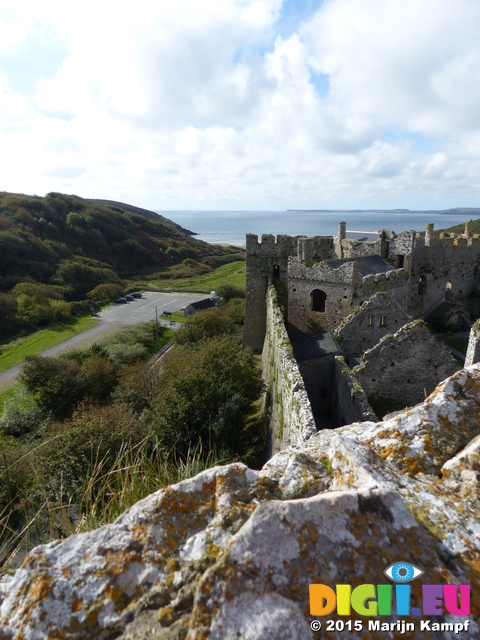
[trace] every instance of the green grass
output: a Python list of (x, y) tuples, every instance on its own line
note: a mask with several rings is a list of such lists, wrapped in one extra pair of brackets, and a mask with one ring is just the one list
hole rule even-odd
[(0, 372), (4, 371), (21, 363), (29, 356), (37, 355), (44, 351), (94, 327), (100, 321), (89, 316), (75, 319), (69, 322), (60, 324), (52, 328), (41, 330), (25, 338), (18, 339), (0, 355)]
[[(98, 528), (103, 525), (114, 522), (124, 511), (142, 499), (161, 488), (192, 477), (204, 470), (230, 461), (218, 458), (215, 450), (204, 451), (201, 444), (189, 451), (185, 459), (176, 456), (174, 450), (166, 457), (159, 452), (158, 444), (149, 437), (134, 446), (126, 443), (121, 447), (112, 466), (97, 457), (89, 475), (82, 487), (68, 500), (61, 492), (55, 503), (46, 491), (41, 503), (31, 500), (27, 496), (18, 504), (12, 504), (0, 513), (0, 572), (14, 569), (18, 567), (26, 553), (39, 544)], [(13, 524), (20, 519), (25, 524), (21, 530)], [(36, 464), (32, 455), (31, 466)]]
[(245, 291), (245, 261), (239, 261), (224, 265), (207, 274), (184, 278), (170, 278), (168, 269), (157, 279), (149, 281), (149, 285), (153, 285), (159, 288), (174, 288), (179, 290), (186, 289), (209, 293), (213, 290), (217, 290), (220, 285), (230, 285), (238, 287)]
[(444, 342), (462, 353), (466, 354), (468, 343), (468, 337), (457, 337), (445, 336), (443, 339)]

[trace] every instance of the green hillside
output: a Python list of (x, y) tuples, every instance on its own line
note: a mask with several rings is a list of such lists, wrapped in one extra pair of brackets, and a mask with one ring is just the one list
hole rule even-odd
[[(465, 223), (463, 223), (458, 225), (442, 230), (447, 232), (459, 234), (463, 234), (465, 230)], [(471, 220), (470, 229), (473, 234), (480, 234), (480, 217), (479, 219)]]
[(244, 256), (239, 248), (216, 246), (194, 239), (192, 232), (153, 212), (113, 201), (83, 199), (77, 196), (51, 193), (44, 197), (0, 192), (0, 336), (7, 336), (45, 326), (54, 322), (67, 320), (71, 315), (90, 308), (78, 301), (97, 300), (119, 296), (125, 280), (155, 274), (160, 271), (183, 264), (191, 269), (197, 265), (204, 272), (211, 271), (213, 267)]

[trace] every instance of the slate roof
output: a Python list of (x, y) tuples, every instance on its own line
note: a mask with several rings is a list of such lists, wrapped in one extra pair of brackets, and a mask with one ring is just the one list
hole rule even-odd
[(299, 362), (328, 355), (344, 355), (332, 334), (326, 333), (313, 335), (299, 336), (292, 338), (292, 346), (295, 359)]
[(382, 273), (393, 270), (394, 268), (379, 257), (380, 256), (373, 255), (375, 256), (366, 256), (351, 258), (331, 260), (327, 261), (328, 266), (332, 268), (337, 268), (346, 263), (353, 262), (357, 263), (360, 274), (363, 276), (374, 274)]
[(194, 302), (188, 305), (185, 310), (188, 311), (195, 311), (195, 312), (211, 308), (216, 306), (214, 302), (209, 298), (207, 298), (202, 300)]

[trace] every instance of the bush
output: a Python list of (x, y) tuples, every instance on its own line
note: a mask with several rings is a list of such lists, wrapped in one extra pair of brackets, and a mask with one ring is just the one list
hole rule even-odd
[(86, 384), (81, 372), (81, 367), (77, 362), (64, 358), (58, 358), (35, 356), (27, 359), (20, 374), (20, 379), (28, 391), (32, 393), (40, 409), (46, 414), (50, 413), (57, 418), (64, 418), (69, 416), (75, 404), (84, 397)]
[(91, 311), (91, 303), (87, 300), (83, 300), (81, 301), (74, 301), (69, 303), (72, 316), (80, 316), (89, 315)]
[(245, 290), (237, 286), (230, 285), (220, 285), (216, 293), (221, 298), (227, 302), (232, 299), (237, 298), (245, 298)]
[(38, 475), (48, 483), (51, 494), (60, 493), (62, 481), (65, 491), (70, 495), (84, 483), (89, 471), (95, 466), (96, 461), (102, 461), (107, 467), (113, 464), (118, 453), (124, 444), (134, 445), (142, 441), (148, 434), (141, 422), (135, 419), (128, 407), (119, 403), (103, 407), (83, 401), (76, 409), (69, 420), (52, 425), (46, 435), (46, 444), (37, 454)]
[(252, 357), (242, 353), (241, 347), (233, 338), (215, 338), (198, 344), (194, 347), (178, 347), (171, 353), (167, 355), (157, 382), (158, 396), (153, 403), (152, 426), (165, 452), (175, 448), (185, 456), (190, 446), (194, 446), (199, 442), (215, 444), (217, 450), (239, 453), (244, 421), (253, 401), (259, 397), (263, 384)]
[(180, 328), (175, 333), (171, 340), (177, 344), (193, 344), (216, 336), (220, 336), (234, 333), (240, 330), (243, 322), (244, 314), (244, 302), (238, 300), (226, 304), (222, 304), (215, 308), (209, 309), (188, 317)]
[(124, 291), (123, 285), (116, 283), (102, 283), (90, 291), (87, 295), (87, 297), (98, 305), (102, 305), (107, 303), (123, 295)]

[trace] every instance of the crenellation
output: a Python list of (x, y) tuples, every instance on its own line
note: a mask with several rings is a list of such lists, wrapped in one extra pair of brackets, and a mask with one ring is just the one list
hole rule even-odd
[[(447, 296), (456, 300), (468, 301), (471, 293), (478, 290), (476, 274), (480, 264), (480, 236), (471, 234), (469, 224), (463, 235), (447, 234), (435, 237), (433, 224), (428, 224), (424, 236), (411, 230), (399, 233), (386, 229), (379, 231), (377, 240), (365, 242), (346, 238), (346, 226), (343, 222), (339, 224), (339, 236), (316, 236), (312, 238), (297, 236), (263, 234), (261, 244), (254, 234), (247, 235), (247, 319), (245, 344), (260, 352), (263, 345), (265, 305), (261, 300), (265, 294), (268, 278), (275, 277), (285, 288), (286, 315), (289, 325), (307, 331), (333, 327), (346, 316), (359, 298), (368, 297), (378, 291), (387, 290), (411, 317), (424, 317)], [(377, 273), (361, 274), (354, 264), (374, 256), (384, 261), (384, 266), (377, 265)], [(312, 309), (312, 295), (319, 290), (325, 296), (325, 309)]]

